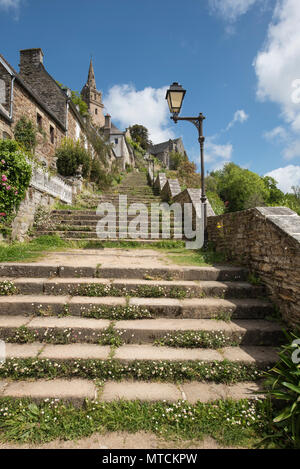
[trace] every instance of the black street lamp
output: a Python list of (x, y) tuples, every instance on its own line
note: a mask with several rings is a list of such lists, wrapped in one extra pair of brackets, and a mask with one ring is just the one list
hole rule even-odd
[(203, 121), (205, 117), (201, 112), (198, 117), (177, 117), (180, 113), (183, 101), (186, 91), (176, 82), (174, 82), (167, 91), (166, 96), (171, 114), (174, 114), (170, 117), (176, 124), (178, 120), (182, 120), (191, 122), (195, 125), (198, 130), (198, 134), (199, 136), (198, 140), (200, 144), (200, 153), (201, 175), (201, 201), (203, 205), (204, 223), (204, 247), (207, 247), (207, 199), (205, 191), (205, 184), (204, 179), (205, 175), (204, 170), (204, 144), (205, 138), (203, 135)]

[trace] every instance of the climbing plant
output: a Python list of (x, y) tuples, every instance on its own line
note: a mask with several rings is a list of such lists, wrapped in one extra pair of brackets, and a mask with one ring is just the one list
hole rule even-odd
[(0, 140), (0, 182), (1, 186), (0, 193), (0, 214), (2, 220), (11, 215), (17, 210), (21, 202), (25, 196), (26, 191), (29, 185), (32, 171), (31, 166), (26, 159), (26, 154), (17, 142), (13, 140)]
[(32, 121), (24, 116), (22, 116), (17, 123), (14, 132), (15, 140), (23, 146), (26, 151), (33, 152), (36, 146), (37, 140), (37, 130)]

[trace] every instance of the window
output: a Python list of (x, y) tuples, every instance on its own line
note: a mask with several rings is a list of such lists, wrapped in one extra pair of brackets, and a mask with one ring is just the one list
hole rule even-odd
[(50, 140), (53, 145), (55, 141), (55, 137), (54, 126), (53, 128), (50, 124)]
[(37, 125), (40, 131), (42, 128), (42, 117), (38, 112), (37, 115)]
[(98, 109), (96, 107), (95, 112), (96, 116), (98, 113)]
[(118, 138), (115, 139), (115, 144), (118, 144)]

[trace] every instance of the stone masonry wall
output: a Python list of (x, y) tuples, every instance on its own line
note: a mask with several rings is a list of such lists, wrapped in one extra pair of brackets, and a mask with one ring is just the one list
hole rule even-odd
[(300, 327), (300, 217), (291, 210), (285, 207), (261, 207), (208, 218), (208, 238), (214, 245), (217, 251), (222, 251), (227, 253), (229, 257), (245, 265), (258, 275), (261, 280), (266, 286), (269, 294), (274, 303), (278, 306), (284, 319), (292, 326)]
[(28, 238), (27, 232), (33, 226), (35, 214), (37, 207), (40, 206), (48, 207), (50, 209), (54, 204), (56, 199), (48, 194), (31, 187), (30, 186), (23, 201), (22, 201), (17, 214), (12, 224), (12, 239), (22, 242)]
[[(13, 122), (12, 129), (13, 131), (16, 124), (22, 116), (26, 116), (29, 119), (36, 125), (38, 113), (42, 118), (41, 125), (41, 132), (37, 132), (37, 145), (35, 151), (35, 155), (41, 160), (46, 160), (50, 166), (57, 147), (61, 145), (61, 140), (65, 137), (65, 133), (43, 109), (37, 105), (27, 91), (17, 83), (15, 83), (14, 90), (13, 115)], [(54, 128), (54, 141), (52, 144), (50, 137), (50, 127)]]

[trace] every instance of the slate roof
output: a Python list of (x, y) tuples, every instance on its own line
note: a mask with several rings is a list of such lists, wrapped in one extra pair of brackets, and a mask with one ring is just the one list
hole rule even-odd
[(152, 146), (150, 150), (152, 154), (157, 154), (169, 149), (170, 140), (171, 140), (171, 142), (175, 143), (175, 144), (181, 140), (181, 138), (177, 138), (172, 140), (172, 139), (169, 140)]

